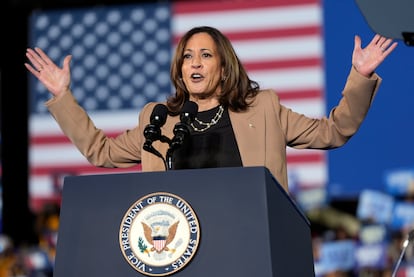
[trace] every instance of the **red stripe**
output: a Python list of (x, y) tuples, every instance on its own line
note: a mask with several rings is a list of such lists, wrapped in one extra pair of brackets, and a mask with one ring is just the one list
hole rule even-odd
[(290, 0), (288, 1), (284, 0), (250, 1), (233, 1), (223, 0), (221, 1), (215, 0), (211, 1), (178, 1), (174, 3), (172, 7), (174, 15), (181, 14), (194, 14), (200, 12), (221, 12), (226, 11), (245, 10), (249, 10), (259, 8), (275, 7), (276, 6), (280, 7), (289, 6), (312, 4), (316, 4), (321, 5), (319, 0)]
[(323, 92), (322, 90), (312, 89), (307, 90), (303, 89), (305, 90), (295, 91), (288, 91), (290, 92), (284, 91), (279, 91), (275, 90), (281, 100), (292, 100), (305, 101), (310, 99), (313, 98), (320, 100), (323, 96)]
[(302, 163), (310, 163), (321, 162), (325, 162), (325, 154), (323, 153), (314, 153), (316, 154), (300, 155), (287, 155), (287, 161), (289, 164)]
[(244, 63), (245, 68), (249, 71), (258, 70), (270, 70), (291, 68), (306, 67), (314, 67), (318, 66), (322, 67), (322, 59), (320, 58), (302, 58), (300, 59), (279, 60), (275, 60), (256, 62), (248, 62)]

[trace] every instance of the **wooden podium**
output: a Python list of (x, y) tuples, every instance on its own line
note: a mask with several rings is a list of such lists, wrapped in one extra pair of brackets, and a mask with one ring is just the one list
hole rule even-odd
[(223, 168), (167, 171), (163, 172), (133, 173), (66, 177), (64, 181), (54, 274), (55, 277), (84, 277), (120, 276), (124, 277), (151, 276), (159, 276), (139, 272), (127, 262), (121, 250), (119, 236), (121, 223), (128, 209), (139, 199), (146, 195), (161, 192), (171, 193), (185, 199), (191, 206), (198, 218), (200, 233), (198, 248), (188, 265), (178, 271), (168, 275), (176, 277), (227, 277), (231, 276), (244, 277), (258, 276), (263, 277), (303, 277), (314, 276), (314, 268), (310, 224), (301, 211), (265, 167), (245, 167), (243, 168)]

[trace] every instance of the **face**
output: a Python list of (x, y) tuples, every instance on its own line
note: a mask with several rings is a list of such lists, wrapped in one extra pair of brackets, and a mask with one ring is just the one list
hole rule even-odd
[(223, 69), (221, 66), (220, 58), (215, 44), (212, 38), (206, 33), (196, 33), (188, 41), (185, 47), (182, 68), (182, 77), (190, 96), (190, 100), (201, 98), (205, 98), (214, 97), (220, 93), (221, 89), (220, 82), (221, 82)]

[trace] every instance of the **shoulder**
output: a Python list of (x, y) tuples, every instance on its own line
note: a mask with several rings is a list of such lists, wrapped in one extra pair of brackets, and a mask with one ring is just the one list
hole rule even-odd
[(252, 106), (272, 104), (272, 105), (280, 103), (279, 102), (279, 97), (275, 90), (271, 89), (266, 89), (264, 90), (260, 90), (256, 96), (255, 97), (252, 103)]
[(157, 102), (148, 102), (148, 103), (144, 105), (140, 112), (140, 116), (141, 120), (144, 119), (147, 121), (149, 121), (149, 119), (154, 108), (157, 104), (164, 104), (165, 106), (165, 103)]

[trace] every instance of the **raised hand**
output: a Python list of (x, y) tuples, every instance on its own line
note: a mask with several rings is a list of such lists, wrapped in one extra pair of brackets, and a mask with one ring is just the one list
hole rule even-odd
[(71, 79), (70, 72), (70, 62), (73, 56), (69, 55), (64, 58), (64, 59), (62, 68), (58, 67), (44, 52), (41, 48), (33, 48), (35, 49), (28, 48), (26, 53), (26, 57), (30, 60), (31, 64), (25, 62), (25, 66), (51, 93), (55, 96), (57, 96), (64, 91), (69, 90), (70, 86)]
[(393, 40), (382, 36), (378, 34), (376, 34), (371, 41), (365, 48), (361, 48), (361, 39), (359, 36), (355, 36), (354, 43), (354, 49), (352, 57), (352, 63), (353, 65), (359, 73), (367, 77), (369, 77), (384, 60), (397, 46), (397, 42), (393, 42)]

